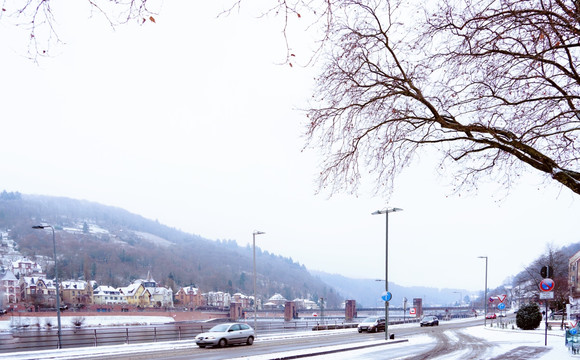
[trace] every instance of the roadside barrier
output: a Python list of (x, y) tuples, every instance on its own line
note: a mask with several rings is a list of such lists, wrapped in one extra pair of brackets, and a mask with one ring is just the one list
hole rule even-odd
[[(198, 334), (208, 330), (217, 324), (210, 322), (204, 323), (171, 323), (153, 326), (108, 327), (104, 328), (65, 328), (61, 330), (61, 348), (90, 347), (95, 347), (99, 346), (186, 340), (193, 340)], [(7, 353), (23, 351), (54, 349), (58, 348), (58, 330), (54, 327), (48, 328), (28, 327), (0, 333), (0, 353)], [(258, 335), (269, 333), (279, 333), (301, 331), (309, 331), (321, 321), (258, 321), (257, 326)], [(326, 321), (325, 326), (339, 326), (340, 322), (336, 321), (332, 324)], [(252, 328), (254, 322), (246, 321)]]

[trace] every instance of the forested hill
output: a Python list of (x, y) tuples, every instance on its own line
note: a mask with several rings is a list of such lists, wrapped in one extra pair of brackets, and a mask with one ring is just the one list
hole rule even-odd
[[(31, 227), (42, 223), (52, 225), (56, 231), (57, 251), (59, 259), (59, 277), (63, 279), (78, 279), (95, 280), (99, 283), (116, 287), (125, 286), (134, 279), (145, 278), (148, 271), (159, 284), (169, 286), (176, 292), (181, 286), (195, 285), (204, 292), (211, 291), (241, 292), (248, 295), (253, 294), (253, 259), (251, 246), (241, 247), (233, 240), (213, 241), (172, 228), (121, 209), (87, 201), (36, 195), (28, 195), (5, 191), (0, 194), (0, 231), (8, 231), (10, 236), (17, 244), (21, 254), (40, 262), (47, 271), (48, 276), (54, 275), (53, 266), (49, 265), (52, 258), (52, 235), (50, 231), (35, 230)], [(338, 306), (341, 300), (339, 294), (319, 279), (312, 276), (305, 267), (289, 258), (272, 254), (256, 248), (257, 294), (267, 298), (278, 292), (288, 299), (303, 298), (315, 301), (321, 297), (328, 299), (328, 306)]]

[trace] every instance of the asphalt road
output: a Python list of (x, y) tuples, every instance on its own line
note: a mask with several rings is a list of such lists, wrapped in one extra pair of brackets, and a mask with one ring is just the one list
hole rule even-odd
[[(197, 359), (211, 360), (226, 359), (272, 354), (289, 351), (310, 349), (312, 353), (319, 352), (321, 347), (341, 345), (348, 345), (353, 348), (360, 347), (362, 342), (367, 342), (371, 340), (385, 340), (385, 333), (359, 333), (354, 329), (350, 331), (339, 331), (325, 335), (300, 337), (290, 336), (286, 338), (274, 339), (263, 341), (258, 340), (251, 346), (240, 345), (223, 348), (199, 348), (192, 343), (191, 347), (166, 351), (153, 352), (147, 351), (140, 354), (115, 355), (115, 359), (167, 359), (174, 360)], [(386, 341), (377, 347), (385, 354), (391, 344), (410, 336), (421, 334), (427, 334), (436, 338), (436, 344), (407, 350), (406, 356), (410, 359), (426, 359), (425, 354), (440, 356), (457, 350), (457, 346), (464, 346), (455, 344), (455, 340), (451, 339), (443, 333), (447, 330), (456, 330), (471, 326), (484, 324), (482, 318), (466, 322), (453, 322), (449, 323), (443, 322), (437, 327), (422, 327), (417, 326), (396, 328), (390, 326), (389, 331), (395, 334), (395, 341)], [(461, 339), (467, 346), (472, 347), (474, 352), (480, 351), (486, 344), (480, 340), (475, 339)], [(101, 355), (90, 359), (105, 359)], [(144, 350), (148, 347), (144, 345)]]

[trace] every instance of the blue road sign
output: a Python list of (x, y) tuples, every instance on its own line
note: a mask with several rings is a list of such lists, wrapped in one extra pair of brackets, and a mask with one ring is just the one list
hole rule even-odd
[(384, 291), (381, 297), (381, 299), (384, 301), (390, 301), (392, 298), (392, 294), (389, 292)]
[(506, 307), (507, 306), (503, 303), (501, 303), (497, 305), (497, 308), (500, 310), (504, 310)]

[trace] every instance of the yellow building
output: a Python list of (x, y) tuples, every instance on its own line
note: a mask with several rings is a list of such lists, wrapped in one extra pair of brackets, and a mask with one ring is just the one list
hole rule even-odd
[(140, 279), (127, 287), (120, 288), (120, 292), (125, 296), (128, 305), (140, 307), (149, 307), (151, 303), (151, 295)]

